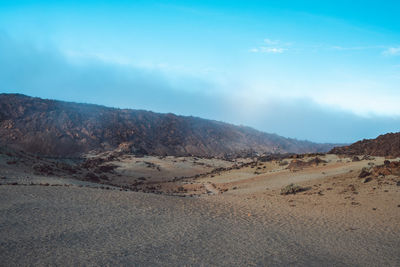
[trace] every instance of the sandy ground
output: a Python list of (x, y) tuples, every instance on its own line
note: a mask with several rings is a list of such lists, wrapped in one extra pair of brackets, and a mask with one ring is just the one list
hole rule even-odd
[[(125, 191), (110, 187), (107, 191), (103, 185), (53, 177), (29, 176), (25, 173), (18, 178), (18, 171), (4, 175), (5, 169), (0, 170), (2, 177), (0, 191), (0, 266), (54, 266), (95, 266), (128, 265), (151, 266), (166, 265), (227, 266), (238, 265), (263, 266), (279, 265), (320, 266), (400, 266), (400, 188), (398, 175), (375, 178), (365, 184), (358, 176), (361, 168), (373, 164), (377, 165), (383, 162), (383, 158), (353, 162), (347, 158), (340, 158), (334, 155), (322, 157), (328, 163), (292, 172), (278, 161), (256, 163), (251, 166), (210, 174), (205, 177), (182, 180), (174, 186), (186, 189), (182, 197)], [(294, 195), (280, 195), (281, 187), (294, 181), (308, 190)], [(51, 183), (71, 186), (43, 186), (44, 181)], [(19, 181), (19, 185), (5, 185), (5, 181)], [(38, 185), (22, 185), (33, 179)]]
[(139, 177), (146, 177), (155, 181), (161, 181), (170, 180), (173, 178), (188, 177), (212, 171), (213, 169), (223, 167), (230, 167), (235, 163), (217, 159), (208, 159), (192, 157), (162, 157), (147, 156), (143, 157), (126, 157), (116, 162), (110, 162), (118, 166), (116, 171), (126, 177), (138, 178)]
[(376, 226), (372, 229), (361, 222), (354, 231), (334, 221), (330, 221), (323, 217), (310, 220), (284, 211), (277, 213), (276, 209), (261, 211), (237, 207), (231, 203), (222, 203), (194, 198), (190, 199), (131, 192), (108, 191), (82, 188), (3, 186), (0, 190), (0, 227), (0, 261), (8, 266), (35, 265), (101, 266), (110, 265), (220, 265), (288, 265), (319, 266), (323, 265), (396, 266), (400, 261), (398, 250), (400, 245), (399, 232)]

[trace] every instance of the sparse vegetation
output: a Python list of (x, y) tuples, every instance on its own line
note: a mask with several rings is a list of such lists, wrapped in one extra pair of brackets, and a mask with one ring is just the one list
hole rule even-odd
[(187, 191), (183, 186), (179, 186), (177, 189), (178, 192), (186, 192)]
[(285, 160), (286, 161), (281, 161), (279, 164), (279, 166), (284, 166), (289, 164), (289, 162)]
[(295, 194), (301, 192), (305, 190), (304, 188), (296, 184), (290, 183), (292, 184), (290, 184), (286, 186), (281, 189), (281, 195)]

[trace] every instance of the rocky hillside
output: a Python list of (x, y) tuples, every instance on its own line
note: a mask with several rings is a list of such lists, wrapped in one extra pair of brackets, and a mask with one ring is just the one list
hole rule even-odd
[(367, 139), (360, 141), (348, 146), (336, 147), (331, 150), (330, 153), (337, 154), (359, 155), (364, 154), (376, 156), (385, 156), (400, 157), (400, 132), (398, 133), (390, 133), (383, 135), (378, 136), (376, 139)]
[(292, 152), (296, 153), (328, 151), (333, 146), (285, 138), (277, 135), (264, 133), (247, 127), (237, 126), (216, 121), (207, 120), (194, 117), (177, 116), (173, 114), (160, 114), (147, 111), (110, 108), (102, 106), (41, 99), (18, 94), (0, 94), (0, 145), (6, 145), (33, 153), (51, 156), (74, 156), (91, 151), (104, 151), (119, 148), (131, 153), (161, 155), (225, 156), (252, 151), (261, 153), (278, 152)]

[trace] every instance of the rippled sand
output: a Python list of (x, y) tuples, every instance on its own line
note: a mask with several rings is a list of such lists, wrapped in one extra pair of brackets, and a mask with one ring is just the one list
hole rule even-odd
[[(187, 198), (141, 193), (74, 187), (28, 186), (2, 185), (0, 189), (0, 262), (5, 266), (99, 266), (132, 265), (148, 266), (157, 265), (171, 265), (175, 266), (190, 265), (204, 266), (263, 265), (340, 266), (344, 265), (373, 266), (400, 266), (400, 233), (398, 225), (381, 226), (377, 223), (369, 224), (351, 217), (340, 218), (336, 220), (331, 216), (301, 216), (301, 212), (292, 212), (287, 208), (282, 208), (266, 205), (263, 209), (259, 199), (256, 205), (240, 205), (240, 196), (232, 197), (213, 196), (197, 198)], [(350, 225), (342, 221), (347, 218), (354, 220)], [(400, 208), (393, 208), (393, 212), (400, 212)]]

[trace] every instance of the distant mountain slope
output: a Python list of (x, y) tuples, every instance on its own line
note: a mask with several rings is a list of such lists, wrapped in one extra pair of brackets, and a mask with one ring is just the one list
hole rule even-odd
[(9, 145), (30, 152), (52, 156), (70, 156), (94, 150), (101, 151), (114, 149), (120, 146), (134, 153), (161, 155), (177, 155), (222, 156), (246, 151), (265, 152), (292, 152), (296, 153), (328, 151), (333, 146), (285, 138), (277, 135), (264, 133), (248, 127), (236, 126), (225, 123), (193, 117), (177, 116), (173, 114), (160, 114), (147, 111), (111, 108), (89, 104), (82, 104), (35, 98), (17, 94), (0, 94), (0, 145)]
[(376, 156), (389, 156), (400, 157), (400, 132), (398, 133), (390, 133), (383, 135), (378, 136), (376, 139), (367, 139), (360, 141), (348, 146), (338, 147), (333, 148), (330, 153), (338, 154), (342, 154), (357, 155), (366, 154)]

